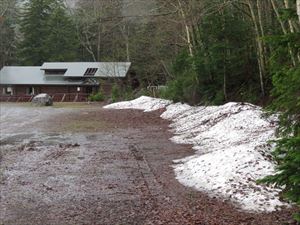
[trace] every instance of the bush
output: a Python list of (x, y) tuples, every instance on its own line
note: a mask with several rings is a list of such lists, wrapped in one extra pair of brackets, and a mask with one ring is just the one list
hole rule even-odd
[(97, 102), (104, 101), (105, 97), (104, 97), (103, 93), (99, 92), (95, 94), (91, 94), (88, 98), (89, 101), (96, 101)]
[(112, 88), (111, 97), (112, 102), (115, 102), (125, 100), (131, 100), (135, 98), (136, 96), (134, 94), (133, 89), (132, 91), (131, 87), (122, 88), (122, 87), (116, 84), (114, 84)]
[(174, 80), (169, 82), (168, 82), (166, 90), (160, 93), (160, 97), (163, 98), (169, 99), (174, 101), (175, 102), (180, 102), (184, 101), (183, 96), (183, 86), (181, 81), (179, 80)]
[(112, 91), (111, 96), (112, 102), (116, 102), (120, 100), (121, 95), (120, 88), (117, 84), (114, 84), (112, 88)]
[(141, 96), (151, 96), (152, 95), (151, 91), (146, 88), (143, 88), (141, 89), (134, 94), (134, 98), (137, 98)]
[(123, 99), (128, 101), (129, 100), (133, 100), (135, 97), (133, 90), (129, 87), (125, 90), (125, 91)]

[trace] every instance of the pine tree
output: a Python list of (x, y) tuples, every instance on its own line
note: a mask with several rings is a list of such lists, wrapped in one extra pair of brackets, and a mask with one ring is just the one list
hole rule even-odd
[[(278, 164), (277, 168), (277, 172), (275, 175), (266, 177), (263, 181), (265, 182), (274, 184), (280, 187), (284, 187), (283, 196), (295, 203), (300, 207), (300, 64), (299, 60), (293, 60), (292, 57), (285, 57), (295, 53), (300, 53), (300, 31), (270, 37), (268, 41), (271, 45), (273, 50), (271, 61), (271, 65), (273, 76), (273, 83), (274, 87), (272, 93), (273, 98), (272, 109), (276, 112), (280, 111), (280, 125), (279, 132), (281, 139), (277, 142), (277, 146), (273, 155)], [(283, 15), (282, 18), (296, 22), (298, 18), (295, 9), (287, 15)], [(300, 214), (295, 215), (295, 219), (300, 222)]]
[[(300, 207), (300, 97), (299, 93), (300, 81), (300, 66), (299, 63), (295, 68), (283, 69), (274, 74), (273, 81), (274, 84), (273, 95), (275, 99), (273, 103), (273, 109), (277, 111), (281, 110), (280, 121), (280, 125), (279, 134), (281, 135), (281, 139), (276, 142), (277, 146), (273, 154), (275, 160), (278, 164), (277, 169), (276, 167), (277, 172), (275, 175), (269, 176), (262, 180), (263, 181), (270, 184), (274, 184), (280, 187), (284, 187), (283, 196), (287, 199), (295, 203)], [(300, 214), (295, 215), (295, 219), (300, 222)]]
[(76, 59), (77, 44), (76, 43), (76, 32), (63, 4), (60, 0), (31, 0), (26, 3), (20, 24), (21, 26), (21, 31), (23, 38), (20, 43), (19, 50), (19, 57), (22, 65), (29, 65), (33, 66), (40, 65), (46, 61), (71, 61)]
[(40, 65), (45, 61), (47, 61), (47, 51), (45, 43), (46, 38), (49, 34), (48, 23), (50, 16), (52, 12), (52, 6), (55, 0), (31, 0), (25, 4), (24, 11), (22, 15), (21, 26), (21, 30), (23, 37), (19, 47), (19, 58), (22, 64), (35, 66)]
[(79, 45), (76, 33), (75, 27), (70, 17), (67, 13), (65, 6), (61, 2), (57, 2), (53, 9), (52, 13), (47, 24), (50, 32), (48, 34), (45, 40), (46, 49), (47, 61), (72, 61), (76, 60), (77, 56), (77, 50)]
[(16, 44), (16, 25), (17, 11), (17, 6), (16, 8), (17, 3), (16, 0), (0, 0), (0, 68), (4, 67), (3, 66), (11, 64), (15, 60)]

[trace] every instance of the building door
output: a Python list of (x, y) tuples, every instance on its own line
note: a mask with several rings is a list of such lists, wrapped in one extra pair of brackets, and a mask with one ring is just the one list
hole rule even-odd
[(28, 87), (26, 90), (26, 94), (29, 95), (35, 95), (36, 91), (34, 87), (30, 86), (32, 87)]
[(89, 86), (87, 86), (86, 89), (86, 93), (89, 94), (93, 93), (93, 87)]

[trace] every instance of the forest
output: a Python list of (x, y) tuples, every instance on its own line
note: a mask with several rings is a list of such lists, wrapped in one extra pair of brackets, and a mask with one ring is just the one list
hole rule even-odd
[(84, 0), (72, 1), (71, 7), (62, 0), (50, 0), (14, 1), (1, 0), (0, 24), (1, 28), (1, 52), (0, 65), (39, 65), (45, 61), (132, 61), (133, 69), (143, 88), (152, 85), (167, 85), (168, 89), (161, 94), (165, 97), (194, 104), (219, 104), (230, 101), (245, 101), (265, 105), (269, 104), (274, 96), (270, 98), (273, 89), (282, 73), (288, 73), (292, 69), (296, 71), (300, 60), (299, 51), (299, 8), (297, 9), (295, 0), (267, 0), (263, 1), (253, 0), (217, 0), (211, 1), (201, 0), (154, 0), (150, 1), (136, 0)]
[(284, 197), (300, 205), (300, 32), (300, 0), (129, 0), (80, 0), (68, 2), (61, 0), (32, 0), (28, 1), (0, 0), (0, 67), (7, 65), (40, 65), (45, 61), (130, 61), (136, 78), (140, 85), (138, 93), (144, 93), (147, 87), (162, 85), (167, 87), (160, 91), (159, 96), (179, 102), (186, 102), (193, 105), (219, 105), (231, 101), (248, 102), (263, 106), (274, 112), (280, 112), (280, 127), (278, 131), (281, 136), (273, 157), (278, 163), (278, 173), (261, 181), (285, 186)]

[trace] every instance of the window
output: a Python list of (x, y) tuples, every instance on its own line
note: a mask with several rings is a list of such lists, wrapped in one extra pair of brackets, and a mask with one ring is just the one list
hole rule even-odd
[(3, 94), (8, 95), (13, 95), (13, 88), (11, 87), (4, 87), (3, 90)]
[(44, 72), (45, 70), (45, 75), (64, 75), (67, 70), (68, 69), (45, 69)]
[(27, 88), (27, 94), (30, 95), (34, 95), (35, 94), (35, 90), (34, 87), (31, 87)]
[(99, 68), (89, 68), (85, 71), (84, 76), (94, 76), (98, 69)]

